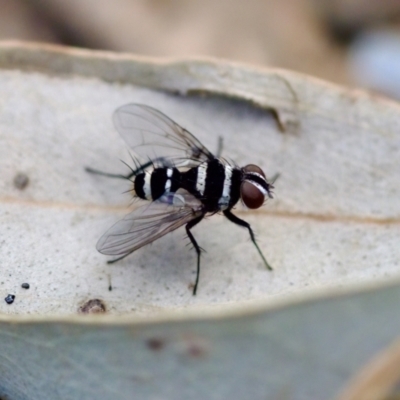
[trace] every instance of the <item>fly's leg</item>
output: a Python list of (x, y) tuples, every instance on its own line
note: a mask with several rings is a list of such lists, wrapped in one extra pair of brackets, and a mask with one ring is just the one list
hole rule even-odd
[(255, 236), (251, 227), (250, 224), (234, 215), (230, 210), (226, 210), (222, 212), (224, 213), (224, 215), (232, 222), (240, 226), (247, 228), (249, 231), (250, 236), (251, 240), (255, 246), (263, 261), (268, 270), (273, 270), (273, 269), (267, 261), (260, 249), (255, 239)]
[[(196, 251), (197, 255), (197, 272), (196, 279), (193, 291), (193, 295), (196, 295), (199, 280), (200, 266), (200, 261), (201, 249), (190, 230), (192, 228), (196, 225), (204, 218), (204, 214), (203, 214), (187, 223), (186, 227), (186, 231), (188, 236)], [(107, 261), (108, 264), (112, 264), (119, 261), (123, 259), (132, 253), (134, 252), (132, 251), (131, 251), (115, 259)]]
[(121, 160), (131, 171), (128, 175), (116, 174), (109, 173), (97, 170), (89, 167), (84, 167), (87, 172), (103, 176), (122, 179), (129, 180), (133, 177), (143, 172), (149, 167), (153, 165), (158, 162), (161, 163), (166, 163), (165, 159), (160, 157), (150, 161), (141, 165), (135, 163), (137, 168), (135, 170), (131, 168), (128, 164)]
[(186, 226), (186, 231), (188, 236), (196, 251), (197, 255), (197, 272), (195, 284), (193, 290), (193, 295), (196, 295), (199, 280), (200, 266), (200, 261), (201, 249), (198, 244), (190, 230), (203, 219), (204, 215), (204, 214), (190, 221)]
[(218, 140), (216, 155), (216, 158), (220, 158), (221, 156), (222, 151), (223, 147), (223, 138), (224, 137), (220, 136), (219, 135)]
[(107, 177), (123, 179), (128, 180), (130, 180), (135, 174), (136, 173), (132, 172), (127, 175), (117, 174), (113, 174), (105, 172), (90, 168), (91, 167), (85, 167), (85, 171), (90, 173), (99, 175)]

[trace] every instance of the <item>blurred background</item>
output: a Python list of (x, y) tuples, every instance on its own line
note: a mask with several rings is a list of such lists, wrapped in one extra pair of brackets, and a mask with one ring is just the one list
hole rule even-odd
[(190, 56), (213, 56), (255, 65), (292, 69), (337, 83), (366, 88), (383, 95), (400, 99), (400, 0), (190, 0), (0, 0), (0, 40), (15, 39), (70, 45), (80, 47), (128, 52), (151, 56), (183, 57)]

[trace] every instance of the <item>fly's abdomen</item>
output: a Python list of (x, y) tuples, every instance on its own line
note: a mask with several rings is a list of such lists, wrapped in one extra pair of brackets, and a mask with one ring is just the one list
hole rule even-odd
[(179, 189), (181, 180), (181, 173), (175, 168), (170, 168), (165, 167), (161, 168), (157, 168), (151, 171), (146, 171), (137, 175), (134, 182), (134, 189), (137, 196), (142, 199), (149, 200), (157, 200), (166, 193), (175, 192)]

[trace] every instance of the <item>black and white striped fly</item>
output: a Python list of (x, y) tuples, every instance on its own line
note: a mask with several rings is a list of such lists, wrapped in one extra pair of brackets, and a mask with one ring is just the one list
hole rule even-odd
[(190, 230), (206, 216), (221, 212), (232, 222), (248, 229), (251, 239), (267, 268), (272, 269), (259, 248), (250, 224), (234, 215), (231, 209), (240, 201), (250, 209), (256, 209), (262, 206), (267, 198), (272, 198), (272, 183), (267, 181), (265, 174), (258, 166), (250, 164), (242, 168), (232, 165), (218, 155), (214, 155), (198, 140), (190, 133), (159, 111), (149, 106), (138, 104), (129, 104), (119, 108), (114, 112), (113, 120), (117, 130), (128, 145), (141, 158), (135, 159), (135, 166), (128, 175), (111, 174), (87, 168), (88, 172), (130, 180), (133, 185), (132, 192), (135, 197), (148, 202), (136, 209), (114, 225), (101, 237), (96, 246), (101, 254), (119, 256), (110, 263), (120, 260), (142, 247), (169, 233), (184, 225), (188, 236), (197, 254), (197, 273), (192, 295), (196, 294), (199, 281), (201, 249)]

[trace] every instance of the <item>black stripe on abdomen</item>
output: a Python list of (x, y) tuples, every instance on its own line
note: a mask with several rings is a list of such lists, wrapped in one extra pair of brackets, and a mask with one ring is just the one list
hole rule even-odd
[(142, 199), (146, 199), (144, 190), (145, 178), (145, 173), (140, 173), (135, 177), (134, 186), (134, 190), (137, 196)]
[(187, 190), (190, 193), (194, 195), (199, 198), (201, 196), (200, 195), (196, 189), (197, 178), (198, 174), (198, 167), (194, 167), (185, 172), (182, 173), (181, 184), (183, 189)]
[(176, 168), (173, 168), (173, 171), (171, 179), (171, 187), (170, 192), (176, 192), (181, 186), (181, 175), (180, 171)]
[(155, 200), (162, 196), (165, 192), (165, 186), (167, 179), (167, 168), (157, 168), (152, 171), (151, 176), (150, 186), (151, 188), (151, 196), (153, 200)]

